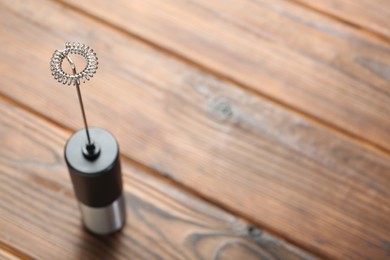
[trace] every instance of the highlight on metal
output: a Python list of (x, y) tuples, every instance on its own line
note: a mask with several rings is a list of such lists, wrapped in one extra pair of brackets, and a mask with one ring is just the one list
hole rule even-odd
[[(50, 62), (50, 69), (55, 79), (59, 82), (69, 86), (72, 85), (76, 86), (79, 102), (81, 110), (86, 133), (87, 139), (87, 144), (83, 152), (87, 157), (93, 158), (97, 155), (99, 151), (92, 141), (90, 137), (89, 130), (82, 98), (80, 88), (80, 84), (81, 78), (85, 83), (85, 80), (90, 80), (96, 72), (98, 64), (98, 60), (96, 54), (93, 49), (86, 45), (78, 43), (74, 43), (66, 42), (64, 50), (56, 50), (53, 55)], [(81, 71), (77, 72), (75, 64), (70, 57), (69, 54), (75, 54), (80, 55), (85, 58), (86, 62), (85, 68)], [(72, 70), (72, 74), (67, 73), (63, 70), (62, 65), (65, 58), (70, 65)]]
[[(81, 80), (85, 81), (91, 79), (95, 73), (98, 67), (98, 59), (93, 49), (88, 46), (84, 44), (67, 42), (65, 45), (65, 49), (61, 50), (56, 50), (53, 55), (50, 62), (50, 69), (55, 79), (59, 82), (69, 86), (72, 85), (76, 86), (80, 84)], [(75, 68), (73, 63), (68, 54), (73, 54), (80, 55), (85, 58), (86, 62), (85, 68), (81, 71), (75, 73)], [(68, 73), (63, 70), (62, 65), (64, 59), (67, 59), (72, 66), (73, 74)]]

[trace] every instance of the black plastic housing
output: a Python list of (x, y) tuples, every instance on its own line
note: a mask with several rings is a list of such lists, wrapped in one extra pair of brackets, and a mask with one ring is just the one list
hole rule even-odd
[(81, 129), (74, 133), (68, 140), (65, 146), (64, 156), (67, 164), (77, 199), (84, 204), (91, 207), (105, 207), (115, 201), (122, 194), (122, 186), (121, 169), (119, 157), (119, 147), (115, 139), (112, 134), (105, 130), (100, 128), (89, 128), (89, 133), (93, 141), (100, 151), (98, 155), (93, 159), (89, 158), (83, 154), (87, 140), (85, 129)]

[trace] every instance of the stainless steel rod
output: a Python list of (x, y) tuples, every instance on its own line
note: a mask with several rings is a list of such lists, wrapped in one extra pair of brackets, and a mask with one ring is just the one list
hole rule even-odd
[[(84, 108), (83, 102), (80, 89), (79, 82), (76, 80), (75, 84), (76, 86), (79, 102), (81, 109), (82, 114), (86, 132), (88, 143), (89, 146), (93, 145), (92, 144), (90, 137), (89, 132), (87, 121)], [(68, 55), (66, 57), (71, 67), (73, 74), (76, 75), (77, 73), (76, 68), (74, 63)]]

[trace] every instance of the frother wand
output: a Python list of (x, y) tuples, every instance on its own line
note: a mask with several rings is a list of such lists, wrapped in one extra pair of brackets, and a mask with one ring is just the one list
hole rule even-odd
[[(96, 234), (108, 234), (116, 231), (122, 228), (125, 223), (126, 215), (121, 172), (119, 157), (119, 147), (114, 137), (106, 130), (99, 128), (89, 128), (87, 122), (80, 87), (81, 80), (89, 80), (96, 72), (98, 64), (98, 60), (94, 51), (89, 47), (83, 44), (75, 43), (66, 43), (64, 50), (56, 50), (53, 55), (50, 64), (50, 68), (55, 79), (59, 82), (69, 86), (72, 85), (76, 86), (78, 98), (81, 110), (85, 128), (74, 133), (68, 140), (65, 146), (64, 156), (66, 161), (76, 196), (78, 200), (83, 223), (88, 230)], [(70, 54), (80, 55), (86, 59), (86, 66), (81, 72), (77, 72), (75, 64), (70, 57)], [(62, 67), (62, 63), (66, 58), (72, 70), (72, 74), (65, 72)]]

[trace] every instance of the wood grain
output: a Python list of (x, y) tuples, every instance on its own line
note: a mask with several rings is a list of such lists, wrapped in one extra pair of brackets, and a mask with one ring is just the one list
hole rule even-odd
[(6, 244), (2, 241), (0, 239), (0, 259), (24, 259), (29, 260), (27, 259), (32, 259), (30, 256), (24, 253), (19, 250), (14, 248), (12, 245)]
[[(37, 259), (196, 259), (230, 259), (234, 257), (249, 259), (310, 259), (314, 257), (247, 224), (231, 215), (149, 176), (132, 167), (122, 160), (128, 217), (126, 226), (121, 232), (108, 237), (92, 236), (80, 227), (79, 213), (71, 185), (62, 156), (64, 144), (69, 133), (55, 127), (6, 103), (0, 102), (1, 123), (0, 148), (0, 189), (1, 193), (0, 208), (0, 242), (7, 243)], [(0, 250), (0, 259), (18, 259), (6, 251)]]
[(8, 251), (4, 248), (0, 246), (0, 259), (6, 260), (10, 260), (23, 259), (21, 258), (20, 258)]
[(351, 0), (321, 0), (317, 1), (303, 0), (293, 0), (307, 6), (339, 18), (355, 25), (355, 26), (370, 30), (389, 38), (390, 38), (390, 30), (389, 26), (390, 22), (390, 2), (386, 0), (361, 0), (357, 1)]
[[(316, 118), (327, 124), (369, 141), (390, 151), (390, 73), (390, 49), (389, 44), (338, 22), (286, 1), (278, 0), (274, 1), (260, 0), (253, 1), (219, 0), (215, 1), (201, 0), (192, 1), (174, 0), (153, 1), (147, 0), (133, 0), (95, 1), (92, 6), (87, 1), (69, 0), (63, 1), (108, 22), (114, 26), (160, 46), (169, 52), (173, 52), (211, 70), (217, 74), (237, 82), (289, 107)], [(381, 22), (385, 26), (389, 25), (388, 18)]]
[[(261, 225), (272, 229), (282, 236), (319, 254), (334, 258), (383, 258), (389, 255), (390, 228), (388, 219), (389, 213), (390, 160), (388, 156), (330, 131), (317, 124), (226, 82), (180, 62), (118, 31), (50, 2), (42, 1), (35, 3), (14, 1), (12, 5), (4, 2), (0, 19), (3, 26), (0, 31), (4, 45), (0, 54), (7, 62), (0, 70), (1, 92), (58, 123), (74, 129), (82, 125), (74, 89), (59, 86), (50, 78), (47, 64), (54, 48), (61, 48), (66, 40), (75, 40), (89, 44), (97, 50), (101, 64), (98, 74), (91, 83), (84, 86), (86, 107), (91, 124), (107, 128), (118, 137), (122, 152), (128, 156), (172, 179), (194, 189), (208, 199)], [(18, 71), (9, 69), (18, 66)]]

